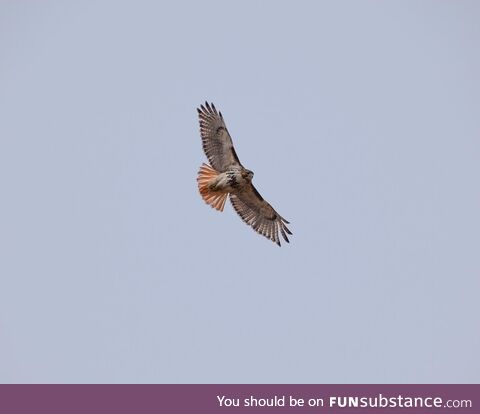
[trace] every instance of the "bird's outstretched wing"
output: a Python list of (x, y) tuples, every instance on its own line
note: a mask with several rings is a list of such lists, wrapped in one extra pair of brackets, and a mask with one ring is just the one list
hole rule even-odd
[(218, 112), (213, 104), (206, 103), (197, 109), (199, 116), (201, 138), (204, 151), (212, 167), (219, 172), (224, 172), (228, 166), (235, 165), (241, 165), (233, 146), (232, 140), (224, 122), (221, 112)]
[(290, 223), (280, 216), (269, 203), (265, 201), (252, 184), (240, 191), (230, 194), (230, 198), (232, 205), (243, 221), (252, 227), (255, 231), (276, 243), (280, 246), (279, 232), (281, 233), (285, 241), (289, 242), (287, 234), (292, 234), (286, 225)]

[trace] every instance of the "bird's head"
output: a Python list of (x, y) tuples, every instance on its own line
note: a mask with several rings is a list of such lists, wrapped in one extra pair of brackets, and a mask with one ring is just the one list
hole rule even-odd
[(242, 173), (242, 177), (245, 179), (249, 181), (252, 181), (254, 174), (251, 170), (244, 169)]

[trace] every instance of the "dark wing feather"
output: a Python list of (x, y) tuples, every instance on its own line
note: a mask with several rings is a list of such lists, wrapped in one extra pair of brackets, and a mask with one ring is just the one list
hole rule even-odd
[(279, 232), (281, 233), (285, 241), (289, 242), (287, 234), (292, 234), (286, 226), (289, 222), (282, 218), (273, 208), (269, 203), (264, 200), (252, 184), (239, 191), (234, 193), (230, 193), (230, 198), (232, 205), (243, 221), (252, 227), (255, 231), (276, 243), (280, 246)]
[(221, 112), (218, 112), (213, 104), (209, 105), (206, 101), (201, 107), (197, 109), (199, 116), (201, 138), (204, 151), (212, 167), (219, 172), (224, 172), (230, 165), (241, 165), (234, 149), (232, 140), (224, 121)]

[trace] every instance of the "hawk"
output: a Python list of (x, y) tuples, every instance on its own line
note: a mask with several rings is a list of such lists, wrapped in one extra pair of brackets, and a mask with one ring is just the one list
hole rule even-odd
[(234, 209), (245, 223), (249, 225), (257, 232), (280, 246), (279, 231), (285, 241), (289, 242), (287, 234), (292, 234), (286, 225), (290, 223), (279, 215), (268, 202), (263, 199), (252, 183), (254, 173), (243, 167), (235, 151), (231, 137), (226, 127), (222, 114), (211, 104), (206, 103), (197, 108), (199, 119), (203, 149), (211, 165), (203, 163), (199, 170), (197, 179), (199, 191), (204, 201), (212, 207), (222, 212), (228, 195)]

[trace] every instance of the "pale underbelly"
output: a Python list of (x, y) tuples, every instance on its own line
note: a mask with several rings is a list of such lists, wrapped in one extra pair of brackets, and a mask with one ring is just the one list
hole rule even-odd
[(215, 178), (210, 185), (210, 188), (214, 191), (218, 192), (227, 193), (238, 191), (248, 183), (241, 175), (233, 174), (229, 174), (225, 172)]

